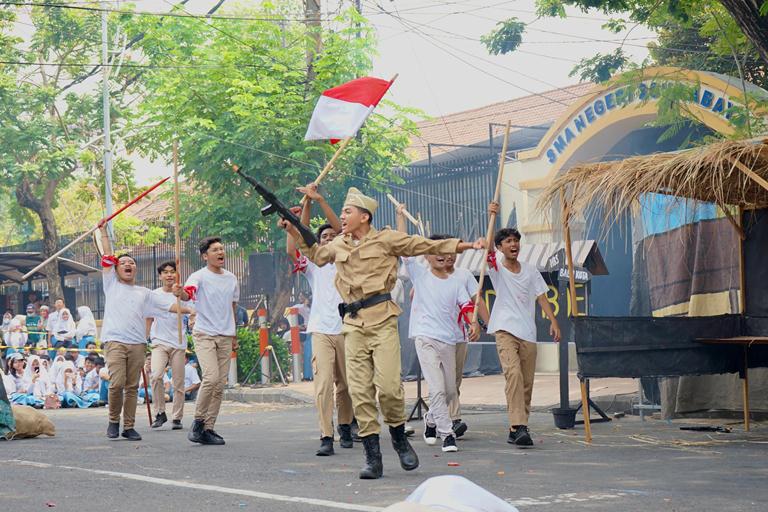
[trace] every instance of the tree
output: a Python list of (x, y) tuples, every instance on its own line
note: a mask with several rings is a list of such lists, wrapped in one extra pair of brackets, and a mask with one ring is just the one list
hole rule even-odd
[[(0, 68), (0, 177), (4, 186), (12, 190), (19, 205), (38, 218), (42, 232), (44, 256), (52, 255), (58, 248), (59, 228), (54, 212), (59, 204), (60, 192), (77, 178), (103, 174), (100, 162), (89, 143), (98, 137), (102, 128), (102, 104), (100, 95), (93, 87), (69, 88), (70, 84), (86, 73), (100, 58), (100, 19), (98, 13), (52, 7), (35, 6), (29, 8), (11, 6), (0, 11), (0, 51), (3, 63)], [(118, 124), (125, 115), (125, 100), (131, 92), (131, 88), (117, 87), (112, 102), (112, 121)], [(50, 294), (55, 297), (62, 294), (58, 265), (54, 261), (45, 268)], [(116, 181), (132, 179), (130, 167), (123, 159), (115, 160)], [(33, 26), (28, 41), (14, 35), (15, 23), (18, 19)], [(111, 82), (118, 85), (125, 74), (113, 71)]]
[[(750, 136), (758, 132), (755, 125), (762, 123), (762, 118), (755, 113), (765, 107), (765, 100), (747, 89), (745, 82), (751, 82), (762, 87), (768, 85), (766, 70), (768, 63), (764, 47), (759, 46), (766, 33), (757, 38), (750, 35), (736, 12), (753, 2), (737, 2), (708, 0), (537, 0), (538, 13), (543, 16), (567, 17), (565, 6), (575, 6), (586, 12), (594, 8), (612, 17), (603, 27), (618, 33), (624, 31), (631, 25), (643, 24), (658, 32), (658, 41), (649, 43), (650, 60), (641, 64), (632, 62), (620, 46), (613, 52), (583, 59), (571, 72), (571, 76), (578, 75), (582, 81), (605, 82), (612, 79), (618, 71), (637, 70), (626, 74), (621, 81), (628, 86), (637, 85), (642, 81), (640, 69), (647, 64), (671, 66), (717, 72), (742, 78), (743, 106), (734, 106), (729, 116), (737, 137)], [(670, 126), (665, 135), (674, 134), (685, 125), (696, 121), (686, 105), (695, 87), (680, 84), (663, 90), (659, 98), (659, 117), (653, 124)], [(482, 39), (491, 54), (504, 45), (505, 27), (517, 26), (512, 45), (506, 45), (513, 52), (521, 42), (526, 27), (513, 18), (500, 23), (500, 28)], [(768, 18), (763, 15), (760, 20), (754, 21), (759, 25), (768, 22)]]
[[(138, 46), (151, 68), (143, 71), (143, 98), (139, 107), (144, 130), (131, 143), (152, 157), (168, 159), (174, 139), (178, 141), (181, 166), (195, 192), (182, 197), (182, 222), (185, 232), (196, 226), (236, 242), (247, 250), (273, 250), (281, 246), (285, 236), (276, 230), (275, 219), (260, 216), (261, 199), (230, 170), (233, 162), (273, 191), (288, 204), (299, 200), (295, 187), (312, 181), (335, 149), (328, 144), (302, 141), (316, 99), (323, 90), (370, 72), (374, 40), (372, 31), (355, 11), (346, 12), (320, 34), (323, 50), (311, 56), (312, 80), (308, 80), (307, 48), (317, 48), (317, 24), (310, 26), (290, 20), (303, 18), (302, 6), (285, 3), (260, 9), (237, 11), (238, 19), (214, 18), (208, 21), (181, 17), (166, 20), (161, 27), (141, 18), (134, 19), (131, 32), (145, 34)], [(359, 141), (352, 142), (324, 184), (327, 195), (338, 203), (342, 198), (342, 190), (352, 182), (367, 190), (384, 188), (394, 178), (393, 170), (409, 163), (404, 151), (415, 125), (408, 117), (412, 112), (387, 102), (366, 122)], [(287, 298), (287, 282), (281, 282), (274, 312), (281, 312)]]

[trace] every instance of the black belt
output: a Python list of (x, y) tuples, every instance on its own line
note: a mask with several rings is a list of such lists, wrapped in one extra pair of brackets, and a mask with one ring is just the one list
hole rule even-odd
[(358, 310), (370, 307), (385, 302), (390, 301), (392, 298), (390, 292), (376, 295), (357, 301), (348, 304), (346, 303), (340, 303), (338, 306), (338, 310), (342, 320), (347, 313), (353, 318), (357, 317)]

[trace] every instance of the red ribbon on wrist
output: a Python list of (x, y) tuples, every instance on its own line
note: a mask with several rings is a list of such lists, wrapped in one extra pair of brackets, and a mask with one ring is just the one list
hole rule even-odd
[(302, 254), (297, 248), (295, 252), (295, 257), (294, 266), (292, 272), (293, 274), (300, 272), (305, 273), (308, 267), (308, 258)]
[(496, 256), (496, 252), (494, 251), (489, 251), (487, 255), (487, 265), (491, 268), (496, 271), (498, 271), (498, 266)]
[(475, 302), (471, 300), (460, 305), (460, 309), (458, 317), (458, 323), (461, 327), (466, 339), (467, 334), (466, 330), (465, 325), (471, 325), (475, 309)]
[(104, 255), (101, 259), (101, 266), (104, 268), (109, 268), (117, 265), (118, 263), (118, 259), (116, 256), (112, 255)]
[(196, 297), (197, 287), (192, 285), (187, 286), (183, 287), (184, 292), (189, 296), (189, 300), (192, 301), (196, 301)]

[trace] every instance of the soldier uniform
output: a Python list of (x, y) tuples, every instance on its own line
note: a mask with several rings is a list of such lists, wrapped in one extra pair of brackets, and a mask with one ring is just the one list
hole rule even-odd
[[(334, 262), (337, 270), (336, 287), (345, 303), (342, 331), (344, 335), (348, 386), (356, 418), (360, 427), (359, 435), (364, 441), (368, 466), (361, 473), (361, 478), (378, 478), (381, 474), (381, 457), (378, 447), (378, 438), (381, 429), (378, 420), (377, 395), (384, 421), (389, 427), (395, 449), (398, 453), (402, 467), (407, 470), (418, 468), (418, 458), (405, 437), (404, 424), (406, 419), (403, 389), (401, 383), (400, 347), (397, 318), (401, 310), (389, 295), (397, 280), (398, 257), (426, 254), (452, 254), (458, 252), (459, 239), (433, 241), (419, 236), (410, 236), (390, 229), (378, 230), (371, 227), (369, 232), (358, 241), (349, 234), (342, 234), (325, 246), (314, 245), (308, 248), (301, 237), (296, 240), (305, 255), (319, 266)], [(344, 205), (357, 207), (374, 213), (379, 204), (353, 187), (349, 189)]]

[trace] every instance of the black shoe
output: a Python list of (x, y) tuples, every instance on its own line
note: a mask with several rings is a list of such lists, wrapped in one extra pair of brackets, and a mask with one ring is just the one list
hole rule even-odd
[(31, 406), (35, 409), (41, 410), (44, 409), (44, 404), (36, 403)]
[(97, 403), (98, 407), (102, 407), (107, 405), (107, 402), (102, 400), (99, 400), (95, 403)]
[(183, 429), (183, 426), (181, 420), (172, 420), (172, 430), (179, 430)]
[(120, 422), (116, 423), (109, 422), (108, 425), (107, 433), (106, 434), (108, 438), (113, 439), (118, 438), (119, 436), (119, 423)]
[(380, 450), (379, 436), (377, 433), (361, 438), (364, 446), (365, 454), (365, 465), (361, 470), (359, 474), (359, 479), (379, 479), (383, 474), (382, 456)]
[(167, 422), (167, 417), (165, 412), (162, 412), (157, 414), (155, 419), (153, 423), (151, 424), (151, 428), (158, 428), (162, 426), (163, 424)]
[(410, 444), (405, 434), (404, 423), (396, 427), (389, 427), (393, 447), (397, 453), (399, 458), (401, 467), (407, 471), (415, 470), (419, 465), (419, 460), (417, 455)]
[(529, 432), (528, 427), (524, 425), (516, 426), (514, 431), (510, 431), (509, 436), (507, 442), (518, 446), (525, 447), (533, 446), (533, 442)]
[(133, 428), (129, 428), (124, 430), (121, 435), (125, 438), (131, 441), (138, 441), (142, 440), (142, 438), (138, 432), (134, 429)]
[(353, 448), (353, 438), (351, 432), (351, 426), (348, 424), (339, 425), (337, 429), (340, 436), (340, 444), (341, 448)]
[(453, 435), (449, 435), (443, 440), (442, 449), (443, 452), (457, 452), (458, 450), (456, 443), (455, 437)]
[(317, 450), (316, 455), (319, 456), (327, 456), (334, 455), (333, 441), (333, 437), (321, 437), (321, 447)]
[(203, 431), (201, 435), (201, 439), (200, 443), (206, 445), (224, 445), (225, 443), (224, 439), (212, 430), (208, 429)]
[(460, 420), (462, 419), (458, 419), (453, 421), (452, 429), (456, 438), (460, 438), (464, 435), (468, 428), (466, 423)]
[(423, 435), (424, 440), (427, 445), (432, 446), (436, 444), (437, 440), (437, 435), (436, 426), (430, 426), (425, 422), (425, 429)]
[(203, 432), (204, 428), (204, 421), (202, 420), (195, 419), (190, 430), (188, 434), (188, 440), (192, 442), (198, 443), (202, 443)]

